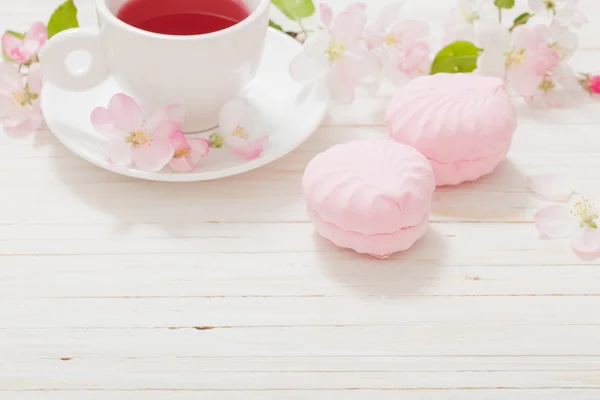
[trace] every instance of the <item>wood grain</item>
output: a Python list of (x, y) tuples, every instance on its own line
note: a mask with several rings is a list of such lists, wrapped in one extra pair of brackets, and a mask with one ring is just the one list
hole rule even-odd
[[(570, 175), (575, 189), (599, 200), (600, 106), (591, 101), (576, 109), (532, 110), (516, 98), (520, 125), (507, 161), (488, 177), (456, 188), (442, 188), (435, 192), (431, 230), (413, 249), (382, 261), (338, 249), (316, 236), (304, 208), (299, 181), (306, 165), (316, 154), (334, 145), (358, 139), (386, 139), (385, 108), (395, 89), (385, 85), (374, 99), (362, 93), (350, 108), (332, 104), (322, 127), (295, 152), (260, 170), (220, 181), (191, 184), (167, 184), (137, 181), (105, 172), (75, 157), (46, 130), (19, 140), (0, 136), (0, 387), (1, 400), (441, 400), (597, 400), (600, 393), (600, 260), (573, 255), (568, 242), (541, 239), (533, 225), (534, 212), (548, 203), (527, 191), (525, 177), (531, 174), (564, 170)], [(0, 27), (23, 30), (34, 20), (45, 21), (59, 0), (0, 0)], [(600, 60), (600, 4), (595, 0), (580, 0), (591, 22), (580, 34), (580, 49), (572, 62), (578, 71), (591, 72)], [(429, 20), (434, 41), (440, 39), (443, 20), (453, 0), (408, 0), (402, 17)], [(83, 26), (95, 23), (93, 0), (77, 0)], [(372, 15), (385, 0), (368, 0)], [(331, 0), (337, 10), (351, 0)]]

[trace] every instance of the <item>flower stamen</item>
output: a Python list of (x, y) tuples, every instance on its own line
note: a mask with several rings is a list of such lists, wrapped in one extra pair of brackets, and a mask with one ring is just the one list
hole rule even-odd
[(525, 59), (525, 49), (513, 49), (508, 52), (505, 53), (506, 61), (506, 67), (509, 67), (518, 66), (524, 63)]
[(22, 91), (16, 91), (12, 93), (12, 103), (15, 105), (25, 106), (28, 105), (33, 105), (32, 102), (40, 96), (36, 93), (31, 92), (28, 84), (27, 83)]
[(475, 22), (480, 19), (480, 16), (478, 12), (474, 11), (470, 11), (462, 9), (461, 12), (464, 19), (466, 23), (470, 25), (474, 25)]
[(562, 46), (561, 46), (557, 43), (551, 43), (547, 46), (556, 52), (561, 60), (563, 60), (567, 57), (569, 53), (568, 49)]
[(173, 157), (174, 158), (178, 159), (186, 156), (190, 154), (190, 148), (184, 148), (175, 151)]
[(235, 129), (232, 133), (232, 136), (235, 136), (248, 141), (249, 137), (244, 127), (238, 126), (237, 125)]
[(326, 54), (331, 61), (335, 61), (341, 59), (343, 56), (346, 50), (344, 45), (333, 40), (330, 43), (328, 50), (327, 49)]
[(393, 33), (389, 33), (385, 38), (385, 39), (384, 43), (386, 47), (396, 47), (399, 43), (399, 41)]
[(543, 92), (547, 93), (553, 90), (556, 86), (555, 82), (553, 80), (551, 75), (547, 73), (544, 76), (542, 81), (538, 87)]
[(573, 206), (570, 212), (571, 215), (580, 220), (580, 227), (588, 226), (591, 228), (597, 229), (597, 225), (594, 220), (599, 217), (596, 210), (596, 205), (585, 197), (582, 197), (580, 201), (576, 202)]
[(555, 12), (556, 8), (556, 4), (554, 0), (544, 0), (543, 3), (544, 3), (547, 10), (550, 11)]
[(151, 142), (154, 140), (148, 135), (146, 130), (140, 130), (142, 129), (129, 133), (131, 134), (126, 138), (126, 142), (131, 144), (136, 147), (140, 146), (145, 145), (151, 146)]

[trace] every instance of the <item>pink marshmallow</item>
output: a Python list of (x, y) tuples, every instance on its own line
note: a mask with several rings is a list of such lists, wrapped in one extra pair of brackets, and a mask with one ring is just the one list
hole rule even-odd
[(303, 189), (309, 216), (315, 224), (318, 233), (338, 246), (351, 249), (383, 259), (396, 252), (408, 249), (427, 231), (432, 194), (435, 188), (434, 174), (430, 162), (415, 149), (392, 141), (375, 140), (371, 141), (357, 141), (335, 146), (316, 156), (307, 166), (303, 179)]
[(390, 136), (396, 141), (416, 148), (431, 161), (434, 171), (437, 185), (456, 185), (466, 181), (472, 181), (492, 172), (505, 157), (510, 147), (511, 141), (517, 125), (517, 114), (504, 82), (498, 78), (480, 76), (472, 74), (440, 74), (417, 78), (400, 89), (390, 103), (387, 114), (387, 125)]

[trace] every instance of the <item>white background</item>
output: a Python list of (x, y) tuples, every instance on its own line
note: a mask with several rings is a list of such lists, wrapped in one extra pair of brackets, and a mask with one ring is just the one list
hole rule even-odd
[[(351, 107), (332, 106), (323, 125), (306, 144), (286, 157), (255, 172), (220, 181), (194, 184), (167, 184), (136, 181), (98, 169), (71, 154), (48, 131), (20, 140), (0, 136), (0, 399), (81, 400), (95, 399), (194, 400), (386, 399), (451, 400), (575, 400), (600, 398), (600, 262), (574, 256), (567, 242), (540, 240), (531, 219), (544, 203), (526, 190), (525, 175), (569, 167), (577, 175), (573, 185), (599, 200), (600, 105), (590, 104), (575, 110), (537, 111), (519, 103), (519, 128), (508, 160), (492, 175), (475, 183), (436, 191), (431, 232), (411, 250), (383, 262), (336, 249), (314, 235), (301, 199), (300, 178), (309, 159), (332, 145), (358, 138), (384, 138), (383, 116), (391, 91), (385, 90), (376, 98), (361, 98)], [(0, 27), (22, 30), (38, 18), (46, 22), (57, 0), (0, 0)], [(582, 0), (591, 24), (581, 32), (581, 49), (573, 62), (579, 71), (600, 71), (600, 1)], [(436, 38), (451, 0), (408, 0), (404, 16), (429, 20)], [(89, 0), (83, 0), (82, 21), (91, 25), (96, 21)], [(384, 2), (368, 0), (373, 10)], [(333, 1), (336, 9), (348, 1)]]

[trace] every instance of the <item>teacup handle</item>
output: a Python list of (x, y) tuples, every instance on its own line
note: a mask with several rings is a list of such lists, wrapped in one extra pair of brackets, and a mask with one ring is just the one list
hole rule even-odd
[[(109, 77), (109, 72), (103, 52), (97, 28), (77, 28), (63, 31), (54, 36), (46, 44), (40, 54), (40, 62), (44, 76), (44, 80), (53, 84), (65, 90), (76, 91), (85, 91), (97, 86)], [(91, 56), (89, 67), (85, 71), (79, 72), (71, 71), (67, 65), (67, 58), (73, 51), (85, 51)]]

